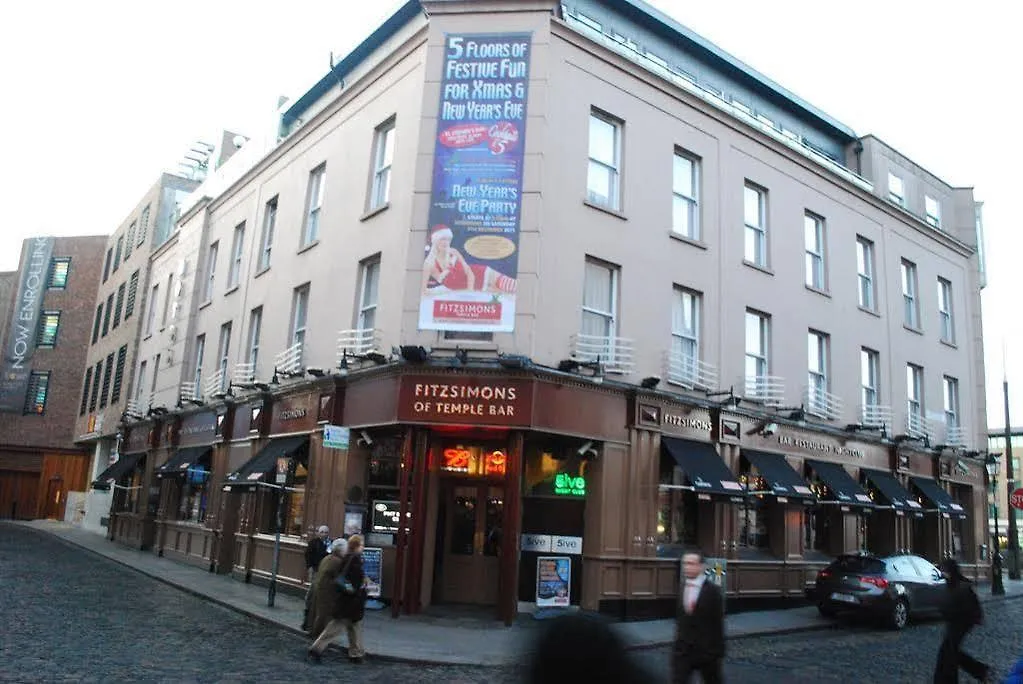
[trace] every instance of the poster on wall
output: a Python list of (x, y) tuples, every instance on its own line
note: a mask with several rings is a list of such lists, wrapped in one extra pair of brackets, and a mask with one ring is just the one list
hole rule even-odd
[(366, 580), (366, 585), (367, 597), (376, 598), (381, 595), (382, 583), (382, 549), (368, 547), (363, 549), (362, 556), (363, 569)]
[(34, 400), (26, 402), (30, 382), (32, 357), (37, 346), (40, 321), (54, 245), (54, 237), (38, 237), (28, 240), (21, 261), (21, 276), (12, 309), (11, 318), (8, 328), (8, 338), (4, 344), (2, 362), (0, 366), (0, 412), (24, 412), (27, 404), (42, 405)]
[(495, 332), (514, 331), (518, 269), (519, 232), (532, 33), (482, 34), (446, 34), (433, 170), (420, 301), (419, 328), (425, 330)]
[(536, 602), (537, 607), (566, 607), (570, 605), (571, 571), (571, 559), (567, 557), (539, 557), (537, 561)]

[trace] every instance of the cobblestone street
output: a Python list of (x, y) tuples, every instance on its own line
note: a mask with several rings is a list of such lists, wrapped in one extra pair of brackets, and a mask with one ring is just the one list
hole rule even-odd
[[(348, 665), (341, 652), (331, 651), (319, 667), (304, 660), (306, 641), (299, 636), (207, 602), (107, 560), (65, 544), (42, 532), (0, 523), (0, 606), (5, 624), (0, 650), (0, 681), (32, 682), (73, 681), (110, 682), (133, 681), (188, 682), (250, 681), (433, 682), (519, 682), (515, 669), (406, 664), (369, 660), (361, 666)], [(898, 634), (872, 626), (845, 623), (833, 629), (808, 633), (730, 641), (726, 673), (728, 682), (929, 682), (942, 627), (935, 623), (915, 625)], [(1003, 673), (1023, 652), (1023, 600), (1011, 600), (986, 606), (987, 622), (968, 639), (967, 648), (977, 656), (995, 664)], [(662, 648), (635, 653), (643, 667), (667, 679), (668, 651)]]

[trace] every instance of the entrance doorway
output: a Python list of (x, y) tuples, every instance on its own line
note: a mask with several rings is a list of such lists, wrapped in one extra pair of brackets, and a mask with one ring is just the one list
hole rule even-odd
[(438, 555), (441, 559), (438, 585), (442, 602), (478, 605), (497, 605), (499, 583), (499, 566), (504, 508), (504, 488), (490, 483), (473, 483), (464, 481), (447, 481), (442, 489), (444, 499), (442, 513), (438, 518)]
[(44, 518), (52, 520), (59, 520), (63, 518), (62, 505), (64, 502), (63, 480), (59, 477), (53, 477), (48, 481), (47, 496), (45, 505)]

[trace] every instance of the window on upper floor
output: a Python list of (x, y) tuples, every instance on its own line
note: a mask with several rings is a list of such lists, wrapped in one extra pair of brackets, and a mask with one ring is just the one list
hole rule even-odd
[(278, 198), (275, 196), (267, 202), (265, 206), (261, 236), (260, 241), (260, 247), (258, 263), (258, 269), (260, 272), (269, 268), (271, 264), (271, 256), (274, 239), (274, 235), (278, 205)]
[(701, 240), (699, 205), (700, 179), (700, 159), (692, 154), (683, 150), (676, 150), (673, 163), (673, 180), (672, 231), (676, 234), (689, 239), (696, 240)]
[(807, 339), (808, 345), (808, 375), (807, 410), (811, 413), (818, 415), (829, 415), (831, 411), (828, 395), (830, 391), (828, 371), (829, 359), (829, 346), (830, 340), (827, 334), (814, 330), (809, 330)]
[(37, 347), (51, 349), (56, 346), (61, 316), (61, 311), (43, 311), (39, 318), (39, 327), (37, 333)]
[(943, 396), (945, 425), (947, 430), (956, 430), (960, 427), (959, 392), (959, 384), (957, 379), (947, 375), (943, 377)]
[(263, 308), (261, 306), (253, 309), (250, 313), (250, 317), (248, 337), (248, 350), (246, 356), (246, 363), (251, 364), (253, 376), (256, 373), (259, 356)]
[(235, 227), (233, 234), (231, 253), (231, 259), (228, 276), (227, 289), (230, 290), (238, 285), (242, 267), (243, 251), (244, 247), (245, 221)]
[(326, 175), (326, 164), (322, 164), (310, 172), (307, 193), (307, 210), (303, 226), (301, 248), (310, 245), (318, 240), (321, 215), (325, 189)]
[(137, 245), (141, 246), (145, 242), (147, 235), (150, 219), (150, 207), (148, 204), (143, 210), (139, 222), (139, 229)]
[(863, 347), (860, 352), (861, 372), (861, 405), (866, 422), (871, 422), (868, 417), (872, 411), (876, 411), (879, 404), (880, 388), (880, 373), (879, 352)]
[(110, 269), (112, 261), (113, 255), (113, 249), (111, 248), (107, 250), (104, 262), (103, 272), (102, 283), (106, 283), (109, 277), (110, 273)]
[(201, 334), (196, 337), (192, 382), (194, 383), (196, 396), (202, 396), (202, 380), (206, 340), (206, 334)]
[(99, 408), (104, 408), (108, 405), (109, 394), (114, 366), (114, 353), (110, 353), (106, 357), (103, 370), (103, 380), (99, 400)]
[(139, 280), (140, 271), (136, 270), (130, 277), (126, 299), (124, 315), (125, 321), (133, 315), (137, 295), (137, 291)]
[(938, 278), (938, 303), (940, 323), (940, 330), (941, 340), (950, 344), (955, 344), (955, 331), (953, 311), (953, 299), (951, 282), (942, 278)]
[(66, 289), (68, 281), (71, 259), (70, 257), (59, 257), (51, 259), (47, 282), (47, 289)]
[(227, 387), (230, 379), (229, 364), (230, 349), (232, 330), (232, 322), (228, 321), (221, 326), (218, 344), (218, 354), (217, 358), (218, 370), (220, 377), (219, 390), (224, 391)]
[(208, 251), (203, 296), (203, 303), (211, 301), (213, 295), (214, 289), (219, 248), (219, 241), (210, 244), (209, 253)]
[(117, 290), (112, 325), (115, 330), (119, 325), (121, 320), (122, 312), (126, 290), (126, 283), (121, 283)]
[(146, 385), (147, 377), (147, 361), (144, 360), (140, 362), (138, 375), (136, 379), (135, 390), (135, 400), (140, 402), (144, 394), (144, 389)]
[(927, 223), (933, 227), (938, 228), (941, 226), (941, 215), (939, 202), (934, 198), (930, 196), (925, 196), (925, 218)]
[(746, 262), (762, 268), (768, 268), (767, 252), (767, 191), (748, 182), (744, 185), (744, 258)]
[(117, 238), (114, 258), (112, 266), (112, 272), (116, 272), (120, 266), (123, 254), (123, 247), (124, 237), (123, 235)]
[(103, 319), (102, 330), (101, 334), (103, 338), (108, 334), (114, 302), (114, 295), (112, 292), (106, 300)]
[(162, 355), (158, 353), (154, 358), (152, 378), (149, 388), (150, 396), (152, 398), (156, 391), (158, 384), (159, 374), (161, 366)]
[(393, 118), (377, 128), (374, 136), (373, 159), (373, 172), (369, 210), (379, 209), (388, 203), (391, 183), (391, 173), (394, 151), (395, 121)]
[(621, 209), (621, 186), (620, 182), (622, 153), (621, 146), (622, 122), (594, 109), (589, 116), (589, 156), (587, 178), (587, 200), (593, 204), (617, 211)]
[(619, 271), (618, 267), (588, 258), (585, 263), (582, 311), (581, 333), (598, 346), (602, 340), (609, 340), (617, 337), (617, 307)]
[(770, 329), (770, 315), (748, 309), (745, 314), (745, 372), (747, 393), (757, 396), (770, 370), (769, 355)]
[(134, 248), (137, 237), (137, 227), (138, 229), (137, 221), (132, 221), (126, 233), (125, 246), (125, 252), (124, 259), (127, 260), (130, 256)]
[(26, 415), (44, 415), (48, 396), (49, 383), (52, 374), (48, 371), (31, 371), (29, 375), (27, 393), (26, 391), (23, 413)]
[(103, 369), (103, 360), (101, 359), (97, 362), (93, 376), (93, 384), (89, 404), (89, 412), (92, 412), (96, 410), (98, 401), (101, 381), (101, 377)]
[(906, 371), (908, 424), (912, 432), (924, 432), (924, 418), (923, 367), (913, 364), (907, 364)]
[(376, 326), (376, 317), (378, 302), (380, 263), (378, 256), (363, 262), (360, 267), (360, 287), (359, 306), (357, 326), (359, 330), (373, 330)]
[(920, 330), (917, 271), (916, 266), (913, 262), (903, 259), (901, 263), (901, 277), (904, 307), (904, 325), (915, 330)]
[(99, 338), (103, 315), (103, 306), (102, 302), (97, 307), (94, 322), (91, 343), (95, 345)]
[(79, 412), (79, 416), (84, 416), (88, 406), (88, 399), (90, 394), (92, 378), (92, 368), (91, 366), (86, 369), (83, 382), (83, 386), (80, 403)]
[(902, 178), (890, 172), (888, 174), (888, 199), (900, 206), (905, 206), (905, 196), (904, 183)]
[(679, 377), (672, 378), (687, 385), (698, 385), (700, 380), (699, 366), (700, 354), (700, 322), (702, 303), (702, 293), (675, 285), (672, 309), (672, 361), (671, 366), (677, 370)]
[(290, 342), (291, 346), (299, 345), (299, 365), (305, 356), (305, 343), (306, 338), (308, 309), (310, 288), (309, 283), (294, 289), (293, 295), (290, 332)]
[(171, 312), (173, 304), (174, 276), (173, 272), (168, 275), (164, 297), (163, 306), (161, 317), (161, 330), (166, 328)]
[(875, 270), (874, 243), (861, 236), (857, 236), (856, 240), (858, 283), (858, 303), (860, 307), (872, 311), (876, 311), (876, 289), (874, 276)]
[(115, 368), (113, 376), (113, 383), (111, 391), (110, 404), (115, 405), (120, 401), (122, 386), (124, 378), (124, 373), (127, 357), (127, 345), (122, 345), (118, 350)]
[(145, 334), (147, 336), (152, 335), (154, 331), (159, 291), (159, 284), (155, 284), (152, 288), (150, 296), (147, 304)]
[(804, 215), (805, 269), (805, 281), (807, 286), (816, 290), (823, 291), (827, 290), (825, 223), (824, 219), (807, 211)]

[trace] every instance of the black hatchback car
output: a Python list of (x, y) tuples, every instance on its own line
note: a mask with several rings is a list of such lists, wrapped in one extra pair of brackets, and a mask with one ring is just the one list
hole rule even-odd
[(821, 614), (829, 617), (845, 611), (851, 611), (872, 614), (883, 619), (894, 629), (902, 629), (912, 615), (937, 612), (946, 594), (946, 582), (941, 572), (932, 564), (919, 556), (905, 555), (882, 557), (864, 554), (840, 556), (817, 575), (815, 585), (806, 591), (808, 598), (816, 604)]

